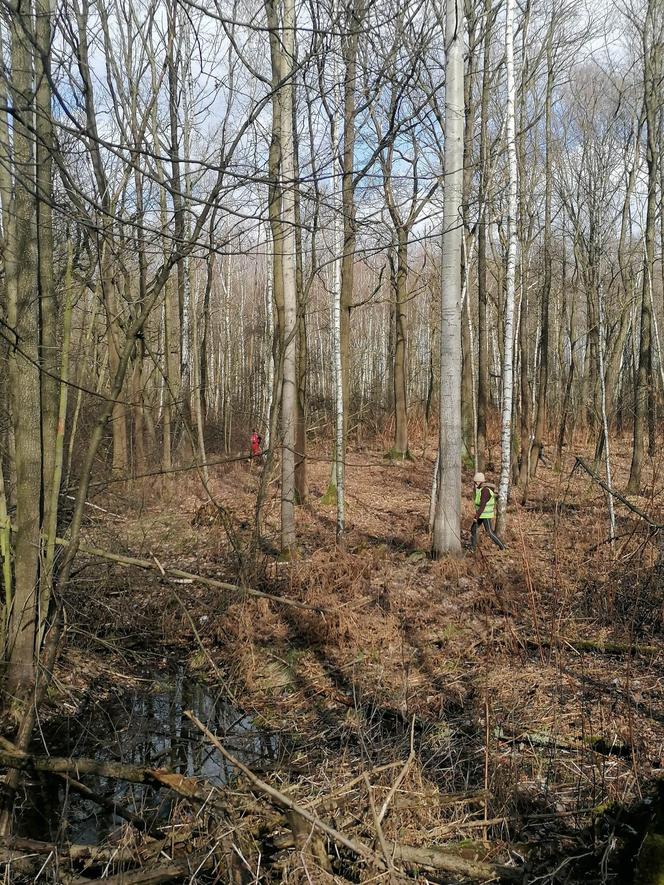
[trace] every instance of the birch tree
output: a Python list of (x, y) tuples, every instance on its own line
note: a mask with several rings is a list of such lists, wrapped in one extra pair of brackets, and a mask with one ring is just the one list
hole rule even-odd
[(506, 131), (508, 174), (508, 193), (506, 223), (507, 233), (507, 255), (505, 279), (504, 334), (502, 381), (501, 444), (501, 462), (496, 529), (500, 534), (506, 525), (506, 512), (509, 493), (512, 449), (512, 417), (513, 399), (515, 276), (517, 245), (517, 162), (515, 124), (514, 32), (514, 0), (506, 0), (505, 37), (505, 54), (507, 101), (506, 112)]

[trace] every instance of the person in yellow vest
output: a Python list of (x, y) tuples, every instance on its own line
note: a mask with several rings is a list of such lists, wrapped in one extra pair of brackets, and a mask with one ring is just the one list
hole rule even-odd
[(477, 535), (479, 529), (482, 525), (490, 538), (501, 550), (507, 547), (493, 530), (492, 523), (496, 509), (496, 495), (493, 487), (487, 482), (483, 473), (479, 472), (473, 476), (474, 490), (475, 520), (471, 529), (471, 550), (475, 551), (477, 543)]

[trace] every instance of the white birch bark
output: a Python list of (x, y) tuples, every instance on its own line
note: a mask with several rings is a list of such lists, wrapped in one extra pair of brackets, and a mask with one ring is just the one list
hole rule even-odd
[[(332, 166), (333, 240), (332, 319), (335, 407), (335, 466), (336, 504), (336, 538), (341, 538), (345, 529), (344, 412), (342, 360), (341, 300), (342, 296), (341, 283), (342, 260), (344, 247), (342, 225), (341, 221), (343, 210), (340, 169), (338, 161), (340, 148), (337, 122), (333, 117), (331, 124)], [(341, 52), (341, 46), (335, 46), (333, 54), (333, 79), (337, 106), (341, 107), (341, 97), (338, 86), (339, 80), (338, 62)]]
[(266, 375), (266, 382), (267, 392), (263, 425), (265, 429), (264, 436), (264, 450), (269, 449), (271, 444), (270, 427), (270, 418), (272, 407), (274, 376), (275, 369), (274, 364), (273, 343), (274, 335), (273, 290), (273, 260), (271, 231), (268, 224), (266, 239), (266, 273), (265, 304), (266, 326), (267, 331), (265, 353), (265, 358), (267, 370)]
[(285, 80), (282, 90), (282, 139), (283, 235), (282, 239), (283, 257), (282, 267), (284, 296), (284, 345), (281, 422), (282, 442), (281, 531), (281, 546), (284, 554), (294, 550), (295, 544), (295, 450), (297, 385), (296, 340), (295, 336), (297, 307), (295, 247), (294, 149), (292, 104), (293, 100), (292, 78), (293, 74), (295, 13), (293, 0), (284, 0), (283, 17), (283, 73)]
[(506, 0), (505, 43), (505, 52), (507, 84), (506, 133), (508, 162), (507, 250), (505, 315), (504, 320), (504, 354), (502, 374), (501, 466), (498, 497), (497, 530), (502, 531), (505, 525), (510, 479), (511, 457), (514, 357), (514, 328), (515, 276), (517, 245), (517, 162), (515, 128), (514, 36), (513, 29), (514, 0)]
[(438, 488), (432, 545), (434, 555), (459, 552), (461, 548), (461, 464), (462, 442), (461, 407), (461, 269), (462, 232), (461, 211), (463, 182), (464, 82), (463, 44), (464, 38), (463, 0), (446, 0), (445, 61), (446, 74), (444, 168), (444, 218), (441, 284), (440, 385), (440, 415)]

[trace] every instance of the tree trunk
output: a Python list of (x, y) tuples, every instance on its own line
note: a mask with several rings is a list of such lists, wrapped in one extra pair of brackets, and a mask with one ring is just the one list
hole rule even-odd
[(356, 219), (354, 167), (356, 128), (357, 58), (360, 33), (365, 11), (365, 0), (352, 0), (349, 4), (347, 34), (343, 42), (343, 56), (345, 65), (344, 80), (343, 129), (342, 178), (343, 222), (344, 246), (341, 273), (341, 358), (343, 382), (344, 436), (342, 449), (335, 454), (344, 461), (350, 404), (350, 323), (353, 304), (354, 269), (356, 237)]
[(546, 410), (548, 387), (549, 314), (552, 280), (552, 227), (551, 223), (552, 209), (552, 171), (551, 118), (554, 81), (553, 54), (552, 42), (553, 38), (553, 20), (547, 37), (547, 79), (545, 103), (545, 180), (544, 257), (544, 273), (541, 302), (540, 333), (540, 356), (537, 392), (536, 420), (532, 453), (530, 460), (530, 474), (534, 475), (543, 452), (547, 417)]
[(505, 37), (507, 83), (506, 133), (508, 156), (509, 183), (507, 219), (507, 259), (505, 285), (504, 338), (504, 350), (502, 380), (501, 462), (501, 468), (496, 526), (498, 533), (503, 532), (506, 524), (506, 514), (509, 492), (512, 446), (513, 365), (514, 329), (515, 274), (517, 243), (517, 166), (514, 103), (515, 99), (514, 70), (513, 0), (506, 0), (506, 14)]
[(294, 187), (295, 183), (293, 117), (294, 34), (295, 22), (294, 0), (284, 0), (283, 21), (283, 39), (281, 104), (282, 110), (282, 176), (283, 260), (282, 265), (284, 304), (284, 329), (283, 370), (281, 406), (282, 459), (281, 514), (281, 546), (283, 554), (290, 555), (295, 552), (295, 454), (297, 411), (297, 378), (296, 345), (297, 301), (295, 239), (295, 208)]
[(463, 47), (463, 0), (446, 0), (446, 75), (444, 168), (444, 221), (441, 284), (441, 345), (438, 490), (433, 536), (433, 554), (438, 556), (448, 553), (458, 553), (461, 549), (461, 466), (462, 444), (461, 409), (461, 265), (462, 229), (459, 223), (463, 193), (464, 76)]
[(484, 40), (482, 86), (480, 117), (479, 176), (479, 187), (478, 200), (480, 216), (478, 228), (478, 377), (477, 398), (477, 446), (476, 457), (478, 470), (484, 471), (487, 445), (486, 436), (486, 424), (490, 392), (487, 313), (488, 288), (487, 259), (487, 234), (489, 223), (488, 181), (490, 176), (488, 124), (491, 74), (490, 58), (493, 17), (491, 9), (491, 0), (484, 0)]
[(37, 229), (40, 353), (41, 361), (47, 372), (41, 374), (42, 447), (43, 456), (44, 522), (49, 524), (51, 503), (59, 499), (52, 492), (55, 469), (55, 437), (58, 420), (59, 392), (58, 376), (60, 359), (57, 338), (58, 313), (53, 282), (54, 253), (53, 248), (52, 204), (52, 156), (53, 138), (51, 112), (50, 57), (52, 34), (51, 18), (52, 13), (50, 0), (35, 0), (35, 49), (34, 56), (36, 89), (35, 96), (36, 219)]
[(661, 47), (651, 42), (650, 32), (654, 26), (656, 0), (648, 0), (648, 11), (643, 28), (644, 72), (644, 97), (646, 116), (646, 129), (648, 184), (645, 235), (645, 247), (641, 301), (641, 324), (635, 404), (632, 459), (627, 491), (631, 494), (640, 494), (644, 451), (644, 439), (652, 395), (652, 367), (651, 338), (652, 314), (649, 289), (654, 270), (654, 247), (658, 152), (657, 147), (657, 108), (659, 93), (659, 76)]
[(394, 456), (401, 459), (409, 457), (406, 370), (407, 353), (406, 346), (406, 310), (408, 270), (408, 231), (401, 226), (397, 231), (397, 262), (394, 297), (395, 301), (394, 387), (395, 421)]
[(522, 503), (526, 503), (527, 497), (530, 451), (531, 409), (529, 327), (529, 310), (528, 287), (523, 264), (526, 259), (522, 252), (522, 275), (519, 324), (519, 360), (520, 408), (518, 409), (520, 437), (519, 442), (519, 462), (518, 483), (521, 489)]
[(297, 504), (304, 504), (308, 498), (306, 448), (307, 392), (307, 368), (308, 360), (305, 291), (303, 276), (303, 254), (301, 212), (299, 155), (299, 141), (297, 131), (296, 82), (292, 83), (293, 94), (292, 109), (292, 119), (294, 170), (293, 186), (294, 192), (296, 274), (297, 306), (297, 343), (296, 347), (297, 373), (295, 468), (295, 499)]
[(11, 220), (5, 235), (5, 293), (8, 324), (16, 333), (16, 346), (9, 351), (9, 383), (11, 416), (15, 441), (16, 485), (16, 504), (14, 546), (15, 577), (13, 602), (8, 635), (8, 666), (5, 685), (7, 698), (18, 704), (29, 698), (34, 684), (37, 617), (38, 569), (40, 546), (40, 520), (42, 504), (42, 467), (39, 350), (39, 302), (35, 269), (37, 258), (37, 233), (35, 224), (33, 139), (30, 131), (34, 98), (32, 75), (32, 25), (29, 8), (19, 7), (12, 10), (9, 26), (11, 45), (11, 98), (14, 111), (12, 139), (15, 186), (10, 212)]

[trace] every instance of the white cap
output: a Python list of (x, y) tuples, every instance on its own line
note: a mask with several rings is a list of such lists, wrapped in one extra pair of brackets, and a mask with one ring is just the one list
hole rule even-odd
[(485, 482), (485, 477), (484, 473), (480, 472), (477, 472), (474, 476), (472, 481), (476, 484), (480, 484)]

